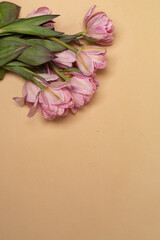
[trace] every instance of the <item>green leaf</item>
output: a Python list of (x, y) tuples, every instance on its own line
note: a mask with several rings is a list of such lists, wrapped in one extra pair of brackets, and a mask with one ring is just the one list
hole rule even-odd
[(41, 39), (30, 39), (25, 41), (27, 42), (25, 43), (32, 45), (36, 45), (38, 44), (48, 49), (53, 52), (57, 52), (65, 50), (66, 48), (60, 44), (56, 42), (51, 40)]
[(5, 2), (0, 2), (0, 27), (1, 27), (14, 21), (15, 21), (16, 17), (17, 18), (21, 7), (20, 7), (13, 3)]
[(21, 62), (17, 61), (12, 61), (6, 64), (5, 65), (5, 66), (10, 67), (14, 67), (18, 66), (21, 67), (19, 66), (24, 67), (30, 67), (30, 66)]
[[(2, 38), (3, 40), (10, 41), (14, 41), (19, 42), (24, 44), (33, 46), (40, 45), (44, 47), (53, 52), (60, 52), (65, 50), (66, 48), (66, 47), (59, 43), (54, 41), (54, 40), (43, 39), (41, 38), (42, 39), (38, 38), (40, 39), (37, 38), (25, 39), (14, 36), (10, 36)], [(59, 38), (58, 38), (59, 40), (61, 39)], [(71, 38), (70, 39), (71, 41)], [(29, 49), (28, 50), (29, 52)]]
[(29, 74), (20, 67), (16, 66), (11, 67), (6, 65), (5, 65), (2, 67), (6, 70), (14, 72), (22, 76), (23, 78), (24, 76), (24, 79), (28, 80), (32, 80), (32, 78), (31, 74)]
[(32, 66), (37, 66), (45, 63), (51, 61), (54, 57), (52, 52), (46, 48), (40, 45), (34, 45), (24, 51), (17, 59), (17, 60)]
[[(48, 49), (53, 52), (58, 52), (62, 51), (66, 49), (66, 47), (59, 43), (54, 41), (54, 40), (35, 38), (26, 39), (20, 38), (16, 36), (9, 36), (2, 39), (5, 39), (7, 41), (15, 41), (30, 45), (37, 45), (37, 44), (42, 46)], [(66, 35), (63, 37), (57, 38), (60, 40), (64, 42), (68, 42), (67, 43), (73, 40), (74, 38), (75, 40), (75, 34), (74, 36), (72, 35)]]
[(28, 45), (24, 45), (24, 44), (12, 41), (10, 41), (0, 40), (0, 66), (1, 66), (11, 61), (20, 55), (25, 49), (29, 47)]
[(66, 43), (68, 43), (72, 41), (77, 38), (77, 35), (64, 35), (57, 37), (62, 41)]
[(9, 36), (10, 35), (14, 35), (14, 33), (0, 33), (0, 37)]
[(60, 15), (41, 15), (43, 16), (39, 16), (23, 19), (19, 19), (17, 20), (13, 23), (11, 24), (15, 26), (21, 25), (23, 26), (25, 25), (29, 25), (29, 24), (37, 26), (45, 23), (50, 21), (55, 18), (59, 16)]
[(65, 50), (66, 48), (62, 45), (52, 40), (42, 39), (34, 38), (28, 39), (24, 39), (14, 36), (9, 36), (4, 38), (3, 39), (3, 40), (10, 41), (14, 41), (22, 43), (33, 46), (38, 45), (40, 45), (44, 47), (53, 52), (57, 52)]
[(47, 27), (36, 26), (32, 25), (26, 25), (20, 26), (22, 25), (15, 26), (11, 24), (9, 25), (8, 25), (0, 29), (0, 33), (10, 32), (17, 33), (32, 35), (35, 35), (47, 37), (59, 36), (63, 34), (64, 33), (54, 31)]
[(17, 36), (6, 36), (8, 37), (4, 37), (0, 39), (7, 41), (12, 41), (20, 43), (26, 44), (26, 43), (25, 39), (23, 39)]
[(5, 69), (4, 69), (0, 67), (0, 79), (1, 81), (4, 77), (5, 73)]

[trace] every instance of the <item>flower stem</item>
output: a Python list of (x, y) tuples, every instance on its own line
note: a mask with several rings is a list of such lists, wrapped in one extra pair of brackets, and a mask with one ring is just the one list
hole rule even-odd
[(70, 80), (70, 78), (69, 78), (60, 71), (52, 62), (50, 64), (52, 68), (56, 73), (57, 75), (61, 77), (61, 78), (67, 82), (71, 81)]
[(46, 87), (35, 79), (33, 77), (33, 80), (32, 80), (34, 84), (35, 84), (43, 90), (47, 89), (46, 88)]
[(40, 82), (34, 78), (34, 76), (40, 79), (44, 79), (42, 78), (38, 75), (28, 69), (24, 67), (21, 67), (21, 69), (22, 69), (28, 73), (29, 73), (30, 77), (30, 79), (28, 80), (30, 80), (39, 87), (43, 90), (46, 89), (46, 86), (45, 86)]
[(86, 33), (87, 32), (80, 32), (75, 34), (75, 35), (81, 36), (82, 35)]
[(50, 38), (50, 39), (60, 44), (74, 52), (76, 53), (79, 51), (77, 49), (62, 41), (57, 38), (53, 37)]
[(5, 65), (7, 66), (3, 66), (4, 69), (9, 71), (14, 72), (18, 74), (24, 78), (25, 80), (29, 80), (33, 82), (35, 84), (40, 88), (43, 90), (46, 89), (46, 86), (45, 86), (37, 80), (36, 80), (34, 76), (36, 75), (37, 78), (42, 79), (42, 78), (30, 70), (24, 67), (15, 66), (13, 67), (9, 66)]

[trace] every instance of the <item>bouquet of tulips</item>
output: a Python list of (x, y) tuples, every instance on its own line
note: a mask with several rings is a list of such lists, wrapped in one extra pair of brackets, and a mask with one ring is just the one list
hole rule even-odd
[[(98, 82), (95, 78), (97, 69), (102, 69), (106, 67), (106, 50), (103, 45), (111, 45), (113, 41), (113, 34), (114, 28), (111, 21), (104, 12), (93, 13), (95, 5), (88, 11), (84, 19), (84, 27), (83, 31), (72, 35), (69, 35), (55, 30), (53, 20), (60, 15), (51, 14), (50, 10), (46, 7), (41, 7), (31, 12), (24, 18), (18, 18), (20, 7), (11, 2), (0, 2), (0, 81), (4, 78), (6, 71), (10, 71), (18, 74), (26, 80), (22, 91), (23, 97), (15, 97), (14, 100), (21, 106), (27, 104), (30, 110), (27, 117), (31, 117), (39, 110), (43, 117), (52, 121), (57, 116), (66, 116), (70, 109), (74, 113), (82, 106), (91, 100), (94, 93), (98, 86)], [(90, 43), (85, 46), (84, 43)]]

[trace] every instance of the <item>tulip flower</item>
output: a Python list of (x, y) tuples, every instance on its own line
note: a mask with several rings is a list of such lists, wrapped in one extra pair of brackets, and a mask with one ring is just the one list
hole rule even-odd
[[(50, 9), (46, 7), (41, 7), (39, 8), (34, 10), (25, 17), (28, 18), (40, 16), (45, 15), (50, 15), (51, 13)], [(49, 22), (45, 24), (42, 25), (48, 27), (53, 27), (53, 22)]]
[(92, 15), (93, 12), (96, 6), (97, 5), (95, 5), (91, 7), (87, 13), (84, 19), (85, 35), (83, 35), (89, 38), (86, 40), (90, 41), (95, 40), (96, 42), (97, 43), (103, 45), (111, 45), (113, 41), (113, 34), (114, 28), (112, 22), (107, 16), (105, 12), (98, 12)]
[(28, 18), (39, 16), (52, 14), (51, 13), (51, 12), (49, 8), (45, 7), (42, 7), (38, 8), (34, 10), (25, 17)]
[[(59, 77), (54, 74), (45, 74), (46, 80), (49, 81), (55, 81), (48, 84), (46, 84), (46, 89), (44, 90), (41, 89), (36, 85), (30, 81), (26, 82), (23, 88), (23, 97), (19, 98), (20, 97), (15, 97), (14, 100), (21, 106), (22, 106), (26, 103), (30, 109), (29, 114), (28, 112), (28, 117), (30, 117), (34, 116), (37, 111), (39, 110), (43, 117), (49, 120), (53, 120), (56, 116), (63, 116), (67, 114), (69, 110), (69, 108), (73, 106), (71, 95), (69, 91), (66, 87), (68, 86), (68, 83), (59, 81), (60, 80), (56, 81)], [(40, 75), (44, 77), (44, 73)]]
[(73, 101), (73, 106), (71, 107), (71, 111), (75, 114), (78, 109), (79, 108), (90, 101), (94, 93), (98, 86), (98, 82), (92, 77), (88, 77), (78, 73), (74, 72), (71, 74), (73, 75), (70, 79), (70, 91)]
[(89, 76), (91, 76), (96, 70), (105, 68), (106, 64), (107, 64), (105, 56), (106, 52), (106, 49), (101, 47), (95, 46), (85, 46), (87, 47), (83, 47), (77, 54), (77, 65), (78, 67), (84, 75)]
[(57, 67), (64, 69), (65, 68), (70, 68), (72, 67), (74, 62), (76, 62), (76, 54), (70, 50), (66, 50), (64, 51), (59, 53), (55, 53), (54, 56), (57, 57), (53, 59), (53, 61)]

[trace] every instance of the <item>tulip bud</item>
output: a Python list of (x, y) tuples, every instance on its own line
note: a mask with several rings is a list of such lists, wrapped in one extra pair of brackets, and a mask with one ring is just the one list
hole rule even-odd
[(113, 41), (113, 34), (114, 28), (112, 22), (107, 16), (104, 12), (98, 12), (92, 15), (94, 8), (95, 10), (96, 5), (94, 5), (87, 13), (84, 19), (85, 35), (82, 36), (88, 41), (91, 42), (96, 42), (97, 44), (104, 45), (111, 45)]

